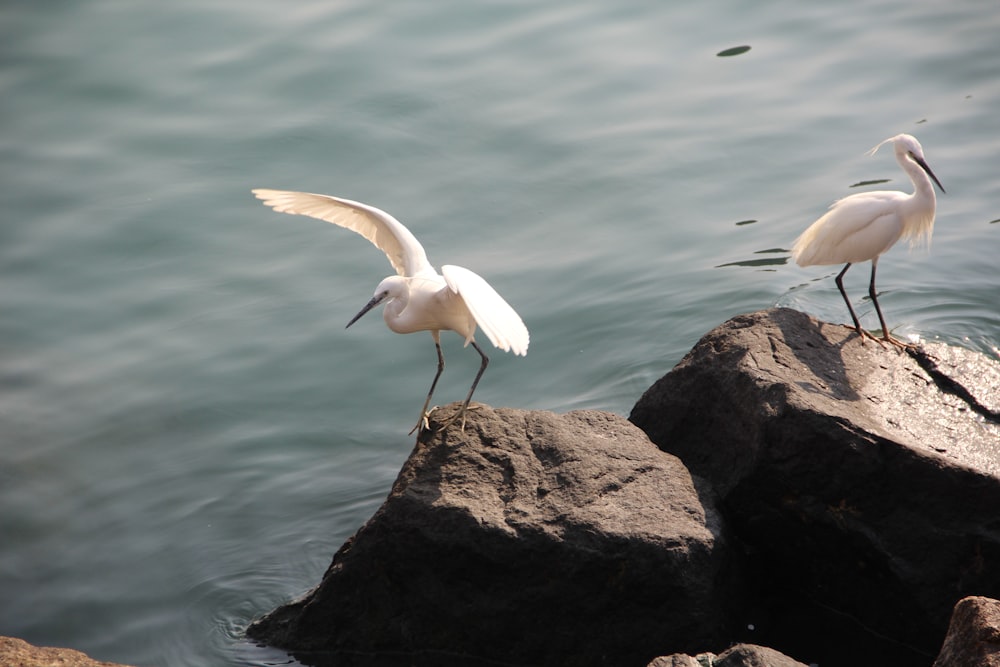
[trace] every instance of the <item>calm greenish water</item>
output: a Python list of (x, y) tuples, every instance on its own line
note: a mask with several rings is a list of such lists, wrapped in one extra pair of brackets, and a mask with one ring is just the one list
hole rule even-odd
[[(944, 187), (931, 252), (895, 248), (879, 265), (882, 304), (897, 335), (939, 339), (997, 355), (1000, 329), (1000, 11), (981, 0), (819, 3), (467, 2), (408, 3), (143, 2), (4, 2), (0, 18), (0, 633), (143, 666), (276, 664), (285, 656), (242, 640), (248, 621), (316, 584), (335, 549), (378, 507), (414, 441), (407, 435), (434, 371), (431, 336), (391, 334), (375, 314), (343, 330), (391, 267), (364, 239), (328, 224), (271, 213), (250, 195), (252, 186), (297, 189), (348, 196), (393, 212), (423, 241), (432, 262), (464, 264), (485, 276), (520, 312), (533, 335), (526, 359), (496, 352), (476, 398), (494, 405), (560, 411), (590, 407), (626, 414), (644, 389), (674, 365), (704, 332), (735, 314), (776, 305), (798, 308), (835, 322), (849, 319), (831, 278), (840, 267), (790, 267), (786, 249), (801, 230), (859, 181), (889, 179), (888, 188), (910, 189), (888, 150), (869, 158), (864, 151), (898, 131), (916, 134)], [(443, 403), (463, 397), (479, 358), (446, 333), (448, 368), (435, 396)], [(867, 326), (878, 326), (865, 294), (868, 268), (862, 265), (846, 280)], [(745, 44), (751, 50), (725, 58), (715, 54)]]

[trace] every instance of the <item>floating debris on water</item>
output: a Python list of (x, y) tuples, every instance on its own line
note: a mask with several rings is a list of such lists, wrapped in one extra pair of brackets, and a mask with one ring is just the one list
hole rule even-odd
[(733, 47), (723, 50), (716, 54), (719, 57), (726, 57), (739, 55), (745, 53), (752, 48), (748, 45), (741, 46)]
[(778, 266), (787, 264), (789, 257), (774, 258), (767, 258), (746, 260), (727, 263), (715, 266), (714, 268), (721, 268), (734, 266), (745, 267), (755, 267)]
[[(779, 266), (787, 263), (790, 257), (787, 255), (782, 257), (764, 258), (745, 260), (727, 263), (716, 266), (715, 268), (720, 268), (732, 266), (751, 267)], [(754, 255), (766, 254), (789, 253), (789, 249), (777, 248), (771, 248), (753, 252)]]

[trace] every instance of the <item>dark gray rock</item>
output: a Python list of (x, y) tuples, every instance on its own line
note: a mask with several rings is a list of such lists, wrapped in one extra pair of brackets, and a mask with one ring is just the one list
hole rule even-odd
[(983, 597), (967, 597), (958, 602), (954, 609), (946, 638), (933, 667), (1000, 667), (1000, 600)]
[[(382, 507), (336, 554), (320, 585), (302, 600), (277, 609), (248, 628), (249, 637), (287, 649), (306, 663), (371, 664), (644, 665), (657, 654), (703, 650), (719, 644), (726, 632), (726, 589), (732, 589), (721, 526), (709, 498), (676, 457), (661, 451), (624, 418), (592, 410), (560, 414), (480, 407), (470, 412), (464, 434), (455, 426), (439, 434), (424, 431)], [(448, 417), (448, 408), (435, 412), (435, 417)]]
[(746, 558), (749, 580), (757, 583), (754, 604), (746, 610), (746, 623), (755, 625), (754, 640), (826, 666), (854, 663), (863, 654), (870, 664), (930, 665), (944, 635), (952, 605), (965, 594), (999, 596), (1000, 584), (1000, 365), (980, 354), (942, 345), (926, 345), (913, 355), (861, 340), (843, 326), (826, 324), (793, 310), (777, 309), (736, 317), (707, 334), (672, 371), (650, 387), (629, 416), (663, 449), (679, 456), (694, 474), (710, 480), (722, 497), (720, 508)]

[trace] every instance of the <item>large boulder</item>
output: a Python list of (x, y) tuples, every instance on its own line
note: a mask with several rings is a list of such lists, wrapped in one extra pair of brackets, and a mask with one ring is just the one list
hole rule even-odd
[[(301, 600), (275, 610), (249, 627), (248, 636), (287, 649), (307, 663), (440, 665), (515, 664), (644, 665), (655, 656), (673, 652), (695, 652), (720, 645), (726, 635), (729, 573), (721, 525), (704, 486), (673, 456), (660, 450), (624, 418), (594, 410), (561, 414), (475, 406), (465, 428), (423, 432), (382, 507), (336, 554), (320, 585)], [(446, 419), (447, 408), (434, 413)]]
[(855, 664), (861, 655), (870, 664), (930, 665), (944, 636), (953, 604), (965, 595), (1000, 596), (1000, 364), (978, 353), (929, 343), (909, 353), (862, 340), (846, 327), (822, 323), (798, 311), (775, 309), (736, 317), (708, 333), (673, 370), (654, 384), (636, 404), (629, 418), (663, 449), (680, 457), (694, 475), (709, 479), (721, 497), (719, 508), (743, 553), (749, 581), (757, 585), (744, 620), (755, 628), (752, 640), (824, 665)]

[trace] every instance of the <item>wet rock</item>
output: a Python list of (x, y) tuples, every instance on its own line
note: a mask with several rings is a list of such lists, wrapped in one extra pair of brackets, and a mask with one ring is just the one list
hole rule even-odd
[(0, 664), (15, 667), (128, 667), (117, 663), (97, 661), (77, 650), (64, 648), (42, 647), (35, 646), (17, 638), (0, 636)]
[[(621, 417), (591, 410), (561, 414), (481, 407), (470, 412), (464, 433), (454, 426), (439, 434), (424, 431), (382, 507), (336, 554), (320, 585), (303, 599), (278, 609), (250, 626), (250, 637), (287, 649), (305, 663), (368, 664), (505, 664), (644, 665), (654, 656), (671, 652), (693, 652), (717, 645), (727, 626), (725, 588), (731, 588), (721, 525), (703, 488), (675, 457), (656, 448), (641, 431)], [(447, 408), (434, 415), (447, 418)]]
[(755, 641), (824, 665), (854, 664), (860, 654), (871, 664), (930, 665), (944, 635), (953, 604), (966, 594), (1000, 596), (1000, 364), (980, 354), (939, 344), (925, 344), (914, 355), (860, 340), (854, 332), (785, 308), (738, 316), (708, 333), (672, 371), (651, 386), (629, 415), (661, 448), (679, 456), (693, 473), (710, 481), (721, 496), (720, 510), (741, 546), (750, 581), (756, 583), (753, 603), (744, 611)]
[(946, 638), (933, 667), (1000, 667), (1000, 600), (982, 597), (967, 597), (958, 602), (954, 609)]

